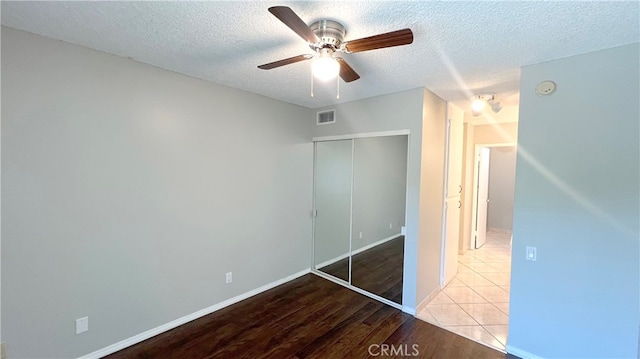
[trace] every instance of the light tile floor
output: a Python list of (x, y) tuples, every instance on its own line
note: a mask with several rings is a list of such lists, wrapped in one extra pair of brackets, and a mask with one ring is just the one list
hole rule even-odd
[(511, 263), (511, 234), (488, 232), (486, 244), (479, 249), (469, 251), (464, 255), (459, 256), (458, 272), (455, 278), (439, 293), (426, 306), (418, 315), (418, 317), (453, 332), (498, 349), (504, 351), (508, 332), (509, 298)]

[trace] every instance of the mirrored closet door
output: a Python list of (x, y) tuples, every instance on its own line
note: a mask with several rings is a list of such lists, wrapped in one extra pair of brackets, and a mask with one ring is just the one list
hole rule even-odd
[(340, 140), (336, 141), (316, 142), (315, 147), (315, 162), (314, 205), (314, 268), (348, 283), (349, 279), (350, 265), (349, 261), (351, 224), (350, 219), (351, 207), (352, 163), (353, 140)]
[(405, 222), (408, 135), (394, 135), (316, 142), (314, 246), (314, 268), (360, 289), (392, 302), (401, 304), (403, 271), (404, 245), (403, 227)]

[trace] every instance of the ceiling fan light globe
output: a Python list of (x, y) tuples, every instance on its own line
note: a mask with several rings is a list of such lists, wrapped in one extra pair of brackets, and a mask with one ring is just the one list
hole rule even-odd
[(336, 60), (331, 57), (319, 57), (313, 61), (312, 66), (312, 72), (315, 78), (322, 81), (327, 81), (336, 78), (339, 73), (340, 68), (340, 64)]

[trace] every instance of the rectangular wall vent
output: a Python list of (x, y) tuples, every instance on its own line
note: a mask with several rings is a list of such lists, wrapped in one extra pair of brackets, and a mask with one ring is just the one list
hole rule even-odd
[(317, 113), (317, 125), (323, 125), (328, 124), (335, 123), (335, 110), (330, 110), (318, 112)]

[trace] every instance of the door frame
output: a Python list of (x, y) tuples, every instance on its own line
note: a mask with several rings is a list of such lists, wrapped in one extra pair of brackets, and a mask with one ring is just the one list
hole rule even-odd
[(479, 181), (479, 176), (478, 165), (480, 154), (481, 148), (509, 147), (515, 147), (517, 151), (518, 144), (514, 142), (508, 142), (504, 143), (480, 144), (475, 144), (474, 151), (473, 179), (472, 194), (472, 204), (471, 225), (471, 237), (469, 240), (469, 250), (475, 250), (475, 229), (477, 226), (477, 208), (478, 204), (477, 197), (477, 189)]

